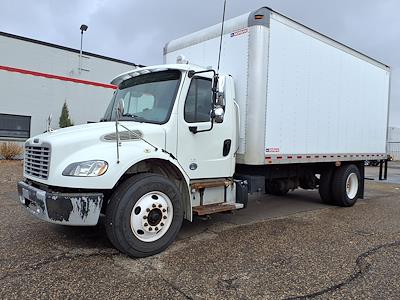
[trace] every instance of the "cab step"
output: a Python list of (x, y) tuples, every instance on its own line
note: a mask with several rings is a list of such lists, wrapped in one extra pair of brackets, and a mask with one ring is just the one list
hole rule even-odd
[(224, 180), (211, 180), (195, 181), (191, 183), (191, 188), (194, 190), (198, 190), (196, 191), (203, 189), (221, 187), (227, 187), (233, 184), (233, 182), (228, 180), (222, 179)]
[(210, 214), (223, 212), (232, 211), (238, 209), (243, 208), (243, 204), (239, 203), (233, 204), (223, 203), (220, 203), (216, 204), (204, 205), (193, 207), (193, 213), (199, 216), (209, 215)]

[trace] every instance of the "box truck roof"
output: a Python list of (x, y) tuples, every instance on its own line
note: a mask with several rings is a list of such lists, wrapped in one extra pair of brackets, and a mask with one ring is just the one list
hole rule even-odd
[[(296, 29), (302, 31), (306, 31), (307, 34), (334, 46), (348, 53), (352, 54), (377, 66), (387, 70), (391, 68), (390, 67), (376, 59), (369, 56), (344, 44), (337, 41), (330, 37), (300, 23), (268, 7), (261, 7), (261, 8), (226, 21), (224, 27), (224, 34), (230, 33), (232, 35), (241, 34), (240, 30), (254, 26), (262, 26), (269, 27), (271, 18), (273, 15), (278, 19), (283, 19)], [(221, 30), (221, 23), (207, 28), (169, 42), (164, 46), (164, 56), (168, 53), (176, 51), (220, 36)]]

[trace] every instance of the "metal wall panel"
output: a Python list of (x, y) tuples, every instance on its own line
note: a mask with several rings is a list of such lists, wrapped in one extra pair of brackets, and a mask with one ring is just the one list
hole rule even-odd
[[(57, 129), (63, 103), (67, 102), (71, 118), (74, 124), (82, 124), (88, 121), (98, 121), (103, 116), (114, 90), (111, 86), (107, 85), (112, 78), (119, 74), (135, 68), (133, 66), (96, 57), (83, 56), (83, 67), (86, 71), (78, 72), (79, 54), (69, 51), (5, 36), (0, 36), (0, 113), (6, 114), (31, 116), (31, 137), (46, 131), (46, 120), (50, 113), (53, 117), (52, 127)], [(98, 85), (87, 84), (52, 78), (52, 76), (79, 81), (88, 81)]]
[(399, 161), (400, 159), (400, 142), (396, 142), (398, 143), (388, 143), (388, 148), (389, 156), (390, 154), (393, 158), (393, 160)]
[(388, 153), (392, 156), (394, 160), (400, 160), (400, 128), (394, 127), (389, 127), (388, 134)]
[(388, 132), (388, 142), (400, 142), (400, 128), (394, 127), (389, 127)]

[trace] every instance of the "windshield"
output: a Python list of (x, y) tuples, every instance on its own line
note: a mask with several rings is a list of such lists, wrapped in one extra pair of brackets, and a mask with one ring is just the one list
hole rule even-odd
[(121, 98), (124, 103), (124, 113), (121, 120), (153, 123), (158, 124), (163, 124), (167, 122), (171, 112), (180, 82), (181, 72), (176, 70), (163, 71), (141, 75), (123, 81), (119, 86), (112, 99), (104, 117), (103, 121), (110, 121), (115, 120), (115, 107)]

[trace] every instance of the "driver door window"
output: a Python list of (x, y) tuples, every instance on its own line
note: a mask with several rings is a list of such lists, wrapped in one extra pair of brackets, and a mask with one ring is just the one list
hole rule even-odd
[(212, 108), (212, 99), (211, 84), (211, 80), (202, 78), (194, 78), (191, 83), (185, 103), (184, 110), (184, 118), (187, 123), (208, 122), (210, 121), (210, 112)]

